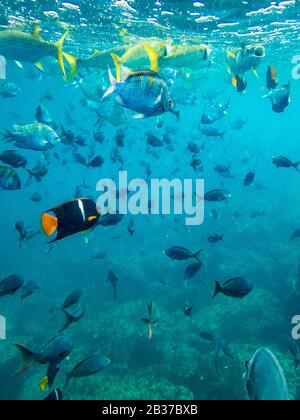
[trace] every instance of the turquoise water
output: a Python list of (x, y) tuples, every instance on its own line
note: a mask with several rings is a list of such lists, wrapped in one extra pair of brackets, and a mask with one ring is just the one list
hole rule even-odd
[[(113, 108), (114, 96), (102, 105), (101, 97), (109, 86), (107, 68), (83, 66), (73, 80), (64, 80), (55, 59), (49, 56), (43, 60), (43, 73), (25, 60), (17, 63), (13, 60), (7, 62), (7, 82), (13, 82), (21, 89), (17, 96), (8, 99), (0, 98), (1, 114), (0, 129), (12, 131), (15, 124), (33, 124), (36, 120), (36, 108), (41, 102), (48, 111), (59, 135), (63, 136), (61, 127), (74, 133), (77, 141), (58, 145), (46, 155), (38, 151), (15, 149), (29, 161), (26, 168), (31, 170), (39, 162), (47, 166), (48, 172), (39, 184), (34, 178), (27, 186), (28, 172), (23, 168), (16, 169), (22, 183), (21, 191), (1, 191), (2, 242), (0, 264), (1, 279), (16, 274), (40, 286), (33, 295), (22, 301), (19, 293), (0, 298), (0, 312), (7, 320), (6, 340), (0, 340), (0, 399), (43, 399), (39, 384), (48, 368), (37, 363), (20, 377), (9, 379), (19, 366), (20, 356), (12, 344), (21, 343), (36, 351), (57, 333), (65, 321), (59, 307), (74, 289), (83, 289), (86, 312), (84, 318), (63, 332), (74, 344), (74, 350), (63, 363), (53, 386), (64, 389), (65, 374), (84, 358), (98, 353), (111, 359), (111, 365), (95, 376), (72, 380), (63, 393), (65, 399), (247, 399), (242, 377), (246, 363), (259, 347), (267, 347), (276, 355), (284, 371), (291, 399), (299, 399), (299, 374), (286, 344), (292, 329), (291, 319), (299, 313), (299, 239), (291, 240), (292, 233), (299, 228), (299, 174), (293, 169), (276, 168), (272, 161), (273, 156), (286, 156), (294, 163), (300, 160), (298, 147), (299, 123), (300, 80), (293, 78), (293, 57), (299, 55), (299, 7), (296, 2), (240, 1), (208, 1), (203, 5), (187, 1), (72, 1), (73, 6), (59, 1), (2, 1), (0, 5), (1, 32), (12, 28), (28, 32), (38, 23), (44, 40), (55, 42), (68, 30), (63, 50), (81, 59), (89, 58), (93, 52), (146, 43), (153, 37), (165, 45), (191, 46), (205, 44), (212, 48), (210, 59), (202, 62), (192, 54), (185, 56), (185, 64), (176, 68), (176, 63), (158, 71), (166, 82), (180, 114), (180, 122), (171, 114), (136, 120), (130, 110), (125, 111), (125, 119), (119, 119), (122, 107)], [(128, 225), (133, 216), (127, 215), (118, 226), (100, 226), (85, 235), (77, 234), (50, 248), (43, 233), (19, 245), (15, 222), (23, 220), (28, 230), (39, 231), (41, 214), (51, 208), (79, 197), (99, 198), (95, 186), (101, 178), (117, 179), (120, 169), (128, 171), (129, 179), (147, 179), (147, 164), (151, 171), (150, 178), (205, 179), (205, 193), (215, 189), (227, 189), (231, 197), (223, 202), (205, 202), (205, 220), (201, 226), (185, 226), (185, 216), (163, 215), (134, 216), (134, 235), (128, 234)], [(266, 56), (257, 69), (258, 79), (250, 69), (245, 75), (248, 85), (245, 93), (239, 94), (233, 86), (226, 64), (226, 51), (252, 44), (262, 44), (266, 49)], [(277, 67), (279, 87), (291, 82), (291, 102), (282, 114), (275, 113), (266, 95), (266, 74), (269, 64)], [(193, 253), (202, 248), (202, 270), (184, 287), (184, 271), (191, 261), (174, 262), (165, 255), (164, 250), (180, 245)], [(248, 278), (254, 285), (252, 293), (242, 300), (221, 295), (212, 300), (216, 280), (222, 282), (240, 276)], [(226, 114), (214, 126), (224, 134), (223, 138), (204, 136), (200, 119), (208, 102), (229, 104)], [(218, 333), (227, 344), (234, 359), (221, 353), (216, 370), (213, 348), (201, 339), (200, 331)], [(147, 326), (140, 320), (148, 315), (147, 307), (152, 300), (159, 307), (160, 321), (153, 328), (153, 339), (149, 340)], [(88, 161), (98, 155), (104, 156), (105, 162), (101, 168), (86, 167), (77, 161), (73, 153), (80, 153)], [(192, 154), (187, 147), (190, 142), (198, 144), (202, 170), (196, 173), (191, 166)], [(167, 135), (172, 143), (156, 148), (146, 144), (149, 133), (161, 139)], [(119, 278), (116, 303), (111, 285), (106, 280), (110, 270)], [(230, 177), (223, 177), (214, 170), (217, 165), (230, 166)], [(256, 173), (254, 183), (246, 188), (243, 183), (248, 172)], [(224, 241), (212, 245), (207, 239), (216, 233), (224, 236)], [(193, 320), (183, 314), (183, 309), (186, 302), (193, 306)], [(120, 129), (124, 136), (124, 147), (116, 146), (116, 134)], [(231, 126), (241, 118), (246, 124), (236, 131)], [(41, 195), (41, 202), (33, 202), (30, 198), (35, 192)], [(13, 145), (1, 143), (1, 151), (14, 149)], [(92, 259), (99, 252), (105, 253), (102, 259)], [(117, 152), (121, 156), (118, 162), (112, 158)], [(71, 69), (65, 61), (67, 74)]]

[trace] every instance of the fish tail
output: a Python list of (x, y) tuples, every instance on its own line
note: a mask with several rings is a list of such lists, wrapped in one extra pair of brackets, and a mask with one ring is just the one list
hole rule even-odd
[(144, 44), (144, 47), (149, 57), (151, 70), (156, 72), (159, 71), (160, 67), (159, 64), (159, 60), (161, 57), (159, 53), (152, 48), (147, 44)]
[(202, 249), (200, 250), (199, 251), (195, 253), (193, 257), (198, 261), (201, 262), (200, 258), (202, 254), (203, 249), (202, 251)]
[(35, 361), (35, 354), (24, 346), (20, 344), (15, 344), (15, 346), (20, 352), (22, 356), (23, 360), (23, 361), (20, 367), (11, 377), (13, 378), (23, 373), (29, 369), (33, 364)]
[(102, 99), (103, 100), (107, 97), (109, 96), (116, 91), (117, 81), (112, 74), (112, 73), (109, 67), (108, 70), (108, 72), (110, 84), (110, 86), (103, 96)]
[(218, 294), (222, 293), (222, 289), (221, 285), (217, 280), (216, 283), (215, 290), (213, 298), (215, 298)]
[(298, 162), (293, 165), (297, 172), (300, 172), (299, 168), (300, 162)]
[(151, 321), (148, 319), (142, 319), (143, 322), (148, 326), (149, 332), (149, 340), (151, 340), (153, 336), (153, 333)]
[(117, 54), (113, 53), (111, 55), (114, 62), (114, 63), (116, 70), (116, 77), (117, 81), (121, 81), (121, 60), (122, 60)]
[(58, 332), (58, 333), (62, 333), (64, 331), (72, 324), (73, 320), (73, 318), (65, 311), (63, 311), (63, 312), (65, 316), (65, 322), (61, 329)]
[(68, 81), (71, 81), (77, 75), (78, 71), (77, 65), (79, 60), (78, 58), (67, 53), (63, 52), (62, 51), (63, 59), (64, 57), (67, 61), (70, 67), (70, 72), (68, 77)]
[(56, 57), (61, 68), (63, 74), (64, 80), (67, 80), (66, 72), (64, 63), (63, 48), (64, 43), (68, 35), (68, 32), (66, 32), (56, 44), (55, 44), (57, 48), (57, 57)]
[(6, 143), (14, 141), (14, 138), (13, 133), (12, 133), (8, 130), (0, 129), (0, 133), (1, 141), (2, 142)]

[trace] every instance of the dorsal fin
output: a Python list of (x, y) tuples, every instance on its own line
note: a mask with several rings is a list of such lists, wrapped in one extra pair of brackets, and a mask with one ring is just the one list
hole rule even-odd
[(31, 33), (34, 38), (41, 40), (43, 40), (40, 34), (42, 30), (39, 26), (37, 26), (33, 29), (32, 33)]

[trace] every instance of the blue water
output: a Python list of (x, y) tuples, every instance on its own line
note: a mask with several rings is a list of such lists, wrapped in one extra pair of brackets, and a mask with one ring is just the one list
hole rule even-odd
[[(213, 49), (211, 66), (192, 70), (190, 79), (184, 76), (186, 69), (172, 78), (171, 93), (181, 113), (180, 122), (171, 114), (162, 115), (163, 127), (157, 129), (157, 118), (134, 120), (129, 110), (126, 123), (117, 128), (107, 121), (95, 126), (97, 114), (82, 105), (84, 97), (82, 88), (105, 91), (109, 85), (106, 70), (84, 70), (71, 82), (64, 81), (58, 67), (43, 74), (29, 63), (8, 62), (7, 81), (15, 83), (22, 90), (14, 99), (0, 99), (1, 112), (0, 129), (12, 130), (13, 125), (34, 123), (37, 106), (47, 91), (54, 99), (42, 101), (56, 125), (84, 138), (86, 146), (58, 145), (50, 154), (49, 172), (41, 182), (25, 186), (28, 176), (26, 169), (16, 169), (22, 181), (22, 190), (13, 192), (1, 191), (1, 215), (0, 280), (14, 273), (37, 283), (40, 289), (23, 302), (18, 294), (0, 299), (0, 313), (7, 318), (7, 340), (0, 341), (0, 399), (41, 399), (45, 397), (38, 386), (47, 369), (38, 363), (17, 379), (9, 379), (20, 363), (20, 357), (12, 344), (21, 343), (36, 351), (58, 332), (63, 323), (62, 313), (52, 308), (60, 307), (68, 294), (78, 288), (84, 289), (86, 316), (64, 333), (74, 342), (74, 351), (62, 365), (54, 386), (63, 388), (65, 376), (79, 361), (95, 353), (110, 357), (111, 365), (97, 375), (72, 381), (63, 394), (66, 399), (247, 399), (242, 378), (245, 364), (261, 346), (267, 347), (278, 357), (286, 377), (291, 399), (299, 399), (299, 377), (286, 344), (292, 329), (291, 318), (299, 313), (299, 239), (290, 240), (294, 230), (299, 228), (299, 174), (293, 169), (277, 169), (271, 159), (281, 154), (298, 163), (300, 81), (292, 78), (292, 60), (299, 52), (299, 7), (290, 1), (269, 13), (250, 14), (270, 6), (270, 1), (254, 1), (247, 5), (234, 1), (212, 1), (199, 8), (189, 1), (159, 1), (127, 1), (135, 12), (106, 1), (74, 1), (81, 11), (67, 9), (60, 1), (12, 2), (1, 0), (0, 5), (1, 30), (13, 27), (27, 31), (34, 21), (40, 21), (45, 40), (57, 41), (67, 26), (70, 33), (63, 50), (79, 57), (89, 57), (94, 49), (103, 50), (155, 36), (163, 40), (168, 38), (179, 44), (208, 43)], [(127, 228), (131, 216), (127, 215), (118, 226), (97, 228), (88, 234), (88, 243), (82, 233), (61, 241), (48, 253), (47, 239), (42, 233), (20, 247), (14, 224), (20, 219), (35, 231), (39, 231), (41, 214), (54, 206), (74, 199), (76, 187), (86, 183), (81, 195), (97, 199), (96, 185), (100, 178), (117, 179), (120, 168), (126, 170), (130, 179), (146, 177), (143, 162), (150, 165), (153, 178), (205, 179), (205, 192), (218, 188), (229, 190), (232, 196), (223, 203), (205, 203), (205, 221), (201, 226), (187, 227), (182, 216), (134, 216), (135, 234), (130, 237)], [(245, 94), (239, 95), (233, 87), (225, 65), (226, 50), (239, 47), (244, 39), (248, 44), (261, 43), (266, 47), (267, 56), (258, 68), (259, 79), (247, 72), (248, 87)], [(224, 139), (205, 137), (199, 127), (207, 95), (219, 90), (213, 101), (229, 101), (228, 114), (220, 123), (225, 132)], [(263, 99), (267, 65), (277, 66), (280, 87), (291, 80), (291, 102), (283, 114), (273, 113), (269, 99)], [(183, 276), (189, 262), (172, 262), (163, 252), (173, 246), (182, 246), (193, 252), (203, 248), (202, 269), (185, 289)], [(242, 275), (254, 283), (254, 291), (242, 301), (222, 296), (212, 300), (216, 280), (221, 282)], [(221, 355), (217, 372), (211, 346), (201, 341), (199, 331), (218, 332), (229, 345), (234, 359)], [(147, 327), (140, 319), (147, 317), (147, 307), (152, 300), (160, 308), (160, 322), (154, 329), (153, 339), (149, 342)], [(83, 167), (73, 158), (74, 150), (86, 157), (102, 155), (106, 162), (101, 169)], [(200, 156), (204, 171), (196, 174), (190, 166), (192, 155), (186, 148), (191, 140), (201, 146)], [(125, 147), (119, 148), (124, 164), (111, 162), (111, 153), (115, 146), (115, 136), (118, 129), (125, 130)], [(151, 148), (145, 143), (149, 132), (160, 138), (167, 132), (174, 147)], [(28, 169), (45, 160), (42, 152), (16, 150), (28, 160)], [(117, 303), (113, 299), (112, 286), (105, 280), (110, 269), (119, 277)], [(215, 165), (230, 165), (232, 178), (223, 178), (214, 171)], [(224, 242), (210, 244), (206, 238), (215, 233), (224, 234)], [(186, 301), (193, 305), (193, 322), (182, 313)], [(250, 170), (256, 175), (254, 184), (247, 188), (242, 183)], [(240, 118), (247, 122), (238, 132), (232, 129), (231, 124)], [(38, 191), (42, 197), (41, 203), (34, 203), (28, 198)], [(101, 132), (105, 138), (103, 145), (94, 140), (94, 132)], [(59, 19), (49, 18), (42, 12), (55, 10)], [(215, 16), (202, 24), (194, 21), (201, 16)], [(107, 255), (101, 260), (91, 259), (99, 251)], [(1, 151), (13, 148), (11, 144), (1, 144)], [(219, 214), (218, 221), (210, 214), (214, 208)], [(260, 212), (259, 217), (250, 217), (255, 212)]]

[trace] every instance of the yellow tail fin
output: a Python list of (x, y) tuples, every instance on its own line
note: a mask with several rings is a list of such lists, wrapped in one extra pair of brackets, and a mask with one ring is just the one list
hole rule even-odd
[(114, 63), (116, 70), (116, 77), (117, 81), (121, 81), (121, 59), (117, 54), (113, 53), (111, 55), (114, 62)]
[(67, 79), (66, 74), (64, 63), (63, 54), (63, 45), (65, 41), (68, 34), (68, 32), (66, 32), (59, 41), (55, 44), (58, 50), (58, 54), (57, 59), (61, 68), (64, 78), (65, 81)]
[(49, 381), (47, 376), (41, 380), (39, 386), (40, 384), (40, 388), (42, 392), (45, 392), (47, 388)]
[(156, 72), (159, 71), (159, 60), (161, 57), (159, 53), (152, 48), (147, 44), (144, 44), (144, 48), (145, 48), (148, 54), (150, 62), (151, 70)]
[(49, 237), (57, 230), (58, 226), (58, 222), (57, 218), (49, 214), (45, 213), (42, 216), (41, 225), (42, 223), (42, 228), (45, 234)]
[(77, 67), (78, 59), (77, 57), (71, 55), (64, 52), (63, 51), (63, 56), (67, 61), (70, 67), (70, 72), (68, 78), (69, 81), (71, 81), (76, 75), (78, 71)]

